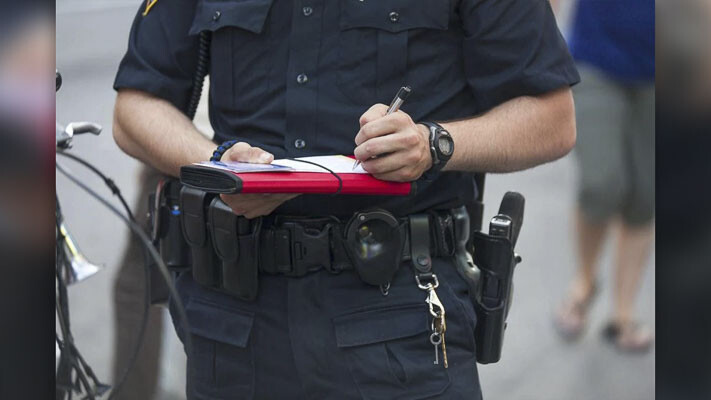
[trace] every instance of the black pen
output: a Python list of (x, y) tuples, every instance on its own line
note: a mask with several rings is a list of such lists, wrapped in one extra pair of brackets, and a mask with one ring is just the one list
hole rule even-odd
[[(386, 116), (398, 111), (407, 98), (411, 94), (411, 89), (408, 85), (404, 87), (401, 87), (392, 101), (386, 113)], [(355, 170), (361, 163), (359, 160), (356, 160), (351, 170)]]

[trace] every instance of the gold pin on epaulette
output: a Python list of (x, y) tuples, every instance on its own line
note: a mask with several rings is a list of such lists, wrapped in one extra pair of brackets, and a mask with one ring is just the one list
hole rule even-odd
[(157, 2), (159, 0), (146, 0), (146, 5), (145, 10), (142, 15), (145, 17), (146, 16), (147, 16), (151, 9)]

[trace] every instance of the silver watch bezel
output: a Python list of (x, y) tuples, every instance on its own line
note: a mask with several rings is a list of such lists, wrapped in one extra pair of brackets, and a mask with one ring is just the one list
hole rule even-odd
[(450, 147), (451, 151), (447, 158), (451, 158), (453, 154), (454, 150), (454, 146), (453, 139), (451, 135), (446, 129), (440, 127), (439, 132), (439, 137), (436, 137), (436, 133), (434, 138), (438, 139), (437, 141), (436, 150), (438, 150), (438, 155), (440, 151), (441, 152), (444, 153), (439, 145), (439, 138), (440, 139), (444, 136), (448, 138), (450, 143)]

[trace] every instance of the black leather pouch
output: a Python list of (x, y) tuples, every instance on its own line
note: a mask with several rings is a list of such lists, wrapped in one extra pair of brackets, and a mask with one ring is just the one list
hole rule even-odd
[(180, 194), (181, 216), (182, 227), (184, 236), (191, 250), (192, 258), (192, 272), (194, 280), (203, 286), (214, 287), (219, 287), (221, 280), (221, 264), (217, 258), (213, 249), (212, 240), (207, 224), (206, 209), (214, 195), (200, 190), (187, 187), (183, 187)]
[(261, 219), (256, 219), (252, 221), (233, 213), (229, 206), (216, 196), (211, 202), (208, 211), (210, 231), (215, 252), (222, 262), (221, 271), (222, 290), (229, 294), (242, 299), (250, 301), (256, 298), (258, 291), (258, 241)]

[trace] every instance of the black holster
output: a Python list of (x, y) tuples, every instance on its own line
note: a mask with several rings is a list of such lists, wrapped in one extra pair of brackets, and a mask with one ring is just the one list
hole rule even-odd
[(475, 226), (471, 227), (470, 213), (463, 207), (452, 211), (455, 227), (457, 245), (455, 260), (459, 274), (469, 286), (469, 294), (477, 315), (477, 324), (475, 330), (477, 361), (482, 364), (495, 363), (501, 359), (504, 335), (507, 326), (506, 320), (512, 301), (513, 275), (516, 264), (521, 261), (514, 250), (523, 219), (524, 197), (517, 193), (508, 191), (502, 201), (497, 218), (508, 220), (512, 224), (502, 237), (502, 231), (494, 231), (491, 227), (488, 234), (480, 231), (480, 222), (474, 221)]
[(481, 271), (480, 289), (478, 295), (478, 299), (474, 304), (477, 315), (477, 325), (475, 331), (477, 354), (477, 361), (482, 364), (494, 363), (500, 361), (506, 325), (506, 320), (511, 300), (513, 275), (516, 259), (511, 241), (507, 238), (494, 236), (481, 232), (475, 232), (473, 239), (473, 246), (475, 250), (473, 256), (474, 263)]

